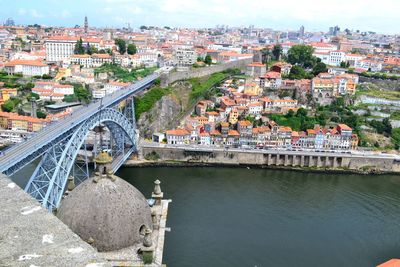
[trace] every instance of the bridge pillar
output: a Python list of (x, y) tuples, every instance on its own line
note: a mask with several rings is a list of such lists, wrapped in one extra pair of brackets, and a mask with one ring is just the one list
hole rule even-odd
[(269, 166), (271, 163), (271, 154), (268, 154), (267, 159), (267, 165)]
[(161, 73), (160, 78), (160, 84), (161, 88), (164, 88), (168, 87), (169, 83), (168, 74), (166, 73)]
[(309, 158), (308, 167), (312, 167), (313, 165), (313, 156), (310, 155)]
[(320, 156), (317, 156), (317, 167), (322, 167), (321, 158)]
[(332, 160), (332, 167), (335, 168), (337, 167), (337, 157), (333, 157)]
[(287, 153), (284, 157), (284, 166), (287, 166), (288, 164), (288, 157)]
[(325, 167), (330, 167), (329, 156), (326, 156), (325, 159)]
[(297, 165), (296, 160), (297, 159), (296, 155), (292, 155), (292, 167), (296, 166)]

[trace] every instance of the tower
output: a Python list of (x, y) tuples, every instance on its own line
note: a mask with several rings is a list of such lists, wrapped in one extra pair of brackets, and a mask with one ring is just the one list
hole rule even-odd
[(299, 37), (302, 38), (304, 37), (305, 31), (305, 27), (303, 26), (301, 26), (299, 32)]
[(31, 106), (31, 117), (35, 117), (36, 119), (37, 115), (37, 105), (36, 100), (33, 96), (30, 100)]
[(84, 33), (87, 34), (88, 32), (88, 21), (87, 16), (85, 16), (84, 25)]

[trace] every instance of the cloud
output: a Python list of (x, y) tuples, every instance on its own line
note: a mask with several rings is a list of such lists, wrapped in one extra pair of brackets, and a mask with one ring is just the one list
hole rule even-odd
[(22, 8), (21, 7), (18, 11), (18, 14), (21, 15), (25, 15), (27, 13), (26, 9)]
[[(144, 25), (190, 27), (208, 27), (220, 24), (233, 26), (254, 25), (258, 27), (266, 27), (284, 30), (288, 29), (297, 29), (303, 24), (307, 29), (327, 30), (329, 26), (338, 25), (343, 28), (366, 30), (373, 30), (381, 32), (397, 32), (399, 23), (398, 12), (400, 5), (400, 0), (380, 0), (378, 4), (375, 0), (338, 0), (332, 1), (310, 0), (287, 0), (283, 1), (261, 0), (253, 0), (249, 1), (243, 0), (90, 0), (82, 1), (78, 4), (56, 0), (26, 0), (22, 6), (20, 1), (9, 1), (0, 10), (0, 16), (7, 17), (9, 13), (18, 15), (21, 22), (26, 24), (35, 23), (40, 17), (40, 21), (55, 25), (66, 23), (74, 24), (86, 14), (93, 26), (123, 26), (124, 23), (129, 22), (134, 26)], [(57, 18), (63, 18), (62, 22), (57, 21)]]
[(43, 16), (44, 15), (40, 13), (35, 9), (31, 9), (29, 12), (30, 15), (35, 18), (42, 18)]

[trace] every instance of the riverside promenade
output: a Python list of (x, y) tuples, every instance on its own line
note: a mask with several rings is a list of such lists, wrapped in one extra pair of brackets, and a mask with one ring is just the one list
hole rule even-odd
[(258, 149), (228, 148), (207, 146), (185, 145), (169, 145), (143, 141), (141, 144), (141, 155), (145, 158), (154, 157), (162, 161), (175, 161), (192, 163), (241, 165), (277, 166), (303, 168), (316, 168), (336, 170), (344, 170), (373, 173), (389, 172), (400, 173), (400, 155), (377, 153), (362, 151), (335, 151), (329, 152), (305, 150), (301, 151), (274, 149)]

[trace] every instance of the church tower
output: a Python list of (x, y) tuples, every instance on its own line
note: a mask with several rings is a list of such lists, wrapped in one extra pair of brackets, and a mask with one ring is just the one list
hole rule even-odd
[(88, 21), (87, 16), (85, 16), (84, 25), (84, 33), (87, 34), (88, 34)]

